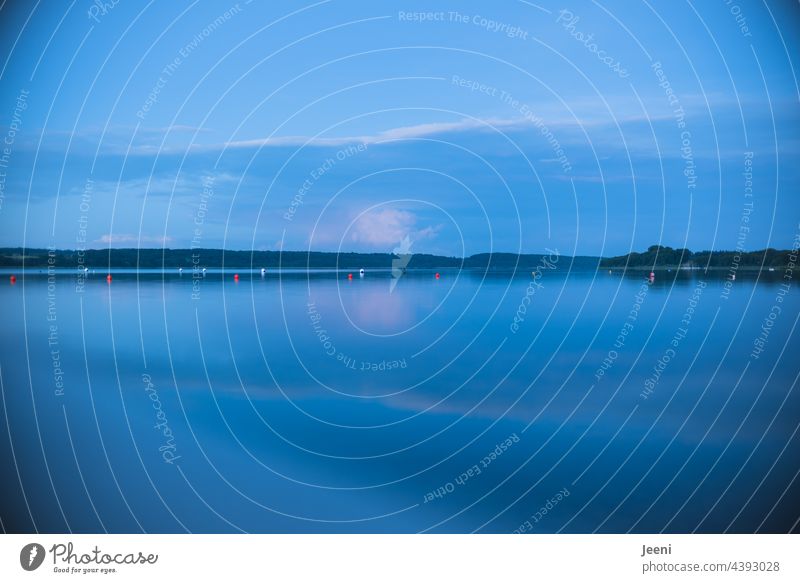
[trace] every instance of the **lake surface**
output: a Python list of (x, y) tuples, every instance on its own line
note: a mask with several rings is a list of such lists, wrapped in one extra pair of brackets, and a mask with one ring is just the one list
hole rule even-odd
[(4, 463), (2, 523), (6, 531), (143, 532), (629, 532), (785, 532), (796, 528), (800, 507), (799, 373), (796, 289), (781, 288), (783, 274), (741, 274), (727, 285), (722, 274), (659, 273), (652, 283), (639, 276), (543, 270), (541, 277), (449, 271), (407, 273), (395, 281), (389, 272), (346, 273), (260, 272), (209, 272), (204, 276), (150, 273), (89, 273), (82, 288), (73, 272), (47, 275), (34, 270), (10, 285), (7, 272), (2, 281), (0, 460)]

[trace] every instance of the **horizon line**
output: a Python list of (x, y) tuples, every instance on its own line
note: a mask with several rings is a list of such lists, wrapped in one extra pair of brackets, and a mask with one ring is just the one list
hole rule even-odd
[[(300, 253), (304, 254), (315, 253), (323, 253), (336, 255), (347, 254), (372, 255), (400, 255), (392, 251), (347, 251), (343, 250), (333, 251), (311, 250), (251, 249), (237, 249), (217, 247), (112, 247), (88, 248), (26, 247), (0, 247), (0, 252), (13, 250), (55, 252), (76, 252), (145, 251), (171, 251), (196, 252), (205, 251), (247, 253)], [(424, 252), (409, 253), (406, 255), (426, 255), (454, 259), (465, 259), (481, 255), (515, 255), (519, 256), (536, 255), (553, 255), (553, 251), (560, 257), (608, 258), (621, 257), (635, 253), (641, 254), (649, 252), (649, 248), (642, 251), (631, 250), (626, 253), (611, 256), (585, 254), (569, 255), (561, 253), (556, 249), (537, 252), (493, 251), (483, 251), (464, 256), (446, 255)], [(771, 251), (793, 253), (797, 253), (795, 249), (784, 249), (769, 247), (751, 250), (731, 249), (702, 250), (696, 251), (687, 248), (659, 245), (660, 249), (674, 251), (685, 250), (692, 254), (707, 253), (732, 253), (747, 254)]]

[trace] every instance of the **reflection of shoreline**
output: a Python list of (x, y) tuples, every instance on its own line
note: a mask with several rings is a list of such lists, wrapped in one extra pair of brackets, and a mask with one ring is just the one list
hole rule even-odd
[[(654, 272), (668, 272), (677, 271), (703, 273), (701, 272), (712, 271), (725, 272), (730, 271), (730, 267), (717, 266), (701, 267), (690, 267), (669, 265), (667, 266), (659, 266), (655, 267), (649, 266), (608, 267), (600, 267), (597, 271), (602, 271), (607, 270), (617, 272), (631, 271)], [(737, 270), (742, 271), (756, 272), (760, 271), (769, 273), (770, 267), (748, 266), (740, 266)], [(776, 273), (780, 270), (789, 268), (787, 264), (779, 266), (771, 266)]]

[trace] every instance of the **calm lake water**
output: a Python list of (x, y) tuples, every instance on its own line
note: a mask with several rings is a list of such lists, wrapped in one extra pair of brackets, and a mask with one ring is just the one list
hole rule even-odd
[(544, 271), (539, 279), (452, 271), (408, 273), (394, 283), (389, 272), (353, 273), (244, 273), (211, 273), (205, 276), (115, 273), (109, 285), (103, 273), (91, 273), (80, 290), (74, 273), (30, 273), (13, 284), (3, 275), (1, 332), (3, 507), (0, 517), (8, 531), (143, 532), (593, 532), (787, 531), (797, 527), (800, 460), (798, 374), (798, 295), (780, 287), (782, 272), (757, 279), (743, 272), (726, 288), (722, 274), (659, 274), (651, 284), (640, 276)]

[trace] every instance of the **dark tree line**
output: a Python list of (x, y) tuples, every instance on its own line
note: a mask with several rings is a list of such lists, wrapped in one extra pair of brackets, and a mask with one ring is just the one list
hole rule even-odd
[(734, 266), (745, 267), (782, 267), (790, 264), (792, 252), (788, 250), (767, 249), (749, 252), (725, 251), (708, 251), (692, 252), (687, 249), (676, 249), (666, 246), (653, 245), (645, 252), (641, 253), (633, 252), (626, 255), (601, 259), (600, 266), (606, 268), (619, 268), (623, 267), (642, 268), (658, 268), (697, 267), (730, 268)]
[[(57, 268), (76, 268), (84, 266), (90, 269), (124, 268), (135, 269), (191, 269), (195, 266), (210, 268), (288, 268), (391, 269), (397, 256), (390, 253), (344, 253), (289, 251), (246, 251), (211, 249), (91, 249), (80, 252), (73, 250), (56, 250), (52, 252), (52, 264)], [(406, 269), (427, 269), (464, 268), (490, 270), (535, 269), (546, 256), (535, 254), (488, 253), (475, 255), (465, 258), (450, 257), (418, 253), (410, 256)], [(0, 267), (13, 267), (46, 268), (51, 257), (47, 249), (0, 248)], [(585, 257), (561, 257), (555, 264), (555, 269), (596, 269), (599, 258)]]
[[(92, 249), (84, 251), (10, 248), (0, 249), (0, 267), (46, 268), (51, 260), (54, 267), (68, 269), (83, 266), (93, 269), (124, 268), (135, 269), (190, 269), (194, 267), (254, 269), (262, 268), (371, 269), (391, 269), (397, 256), (390, 253), (347, 253), (288, 251), (253, 251), (209, 249)], [(425, 254), (411, 254), (406, 269), (430, 269), (463, 268), (492, 271), (535, 270), (547, 257), (557, 270), (594, 270), (599, 266), (603, 268), (653, 268), (700, 267), (729, 268), (734, 265), (747, 267), (781, 267), (789, 264), (791, 251), (770, 249), (743, 253), (732, 251), (703, 251), (694, 253), (688, 250), (654, 245), (645, 252), (607, 258), (580, 256), (553, 256), (536, 254), (484, 253), (462, 258)]]

